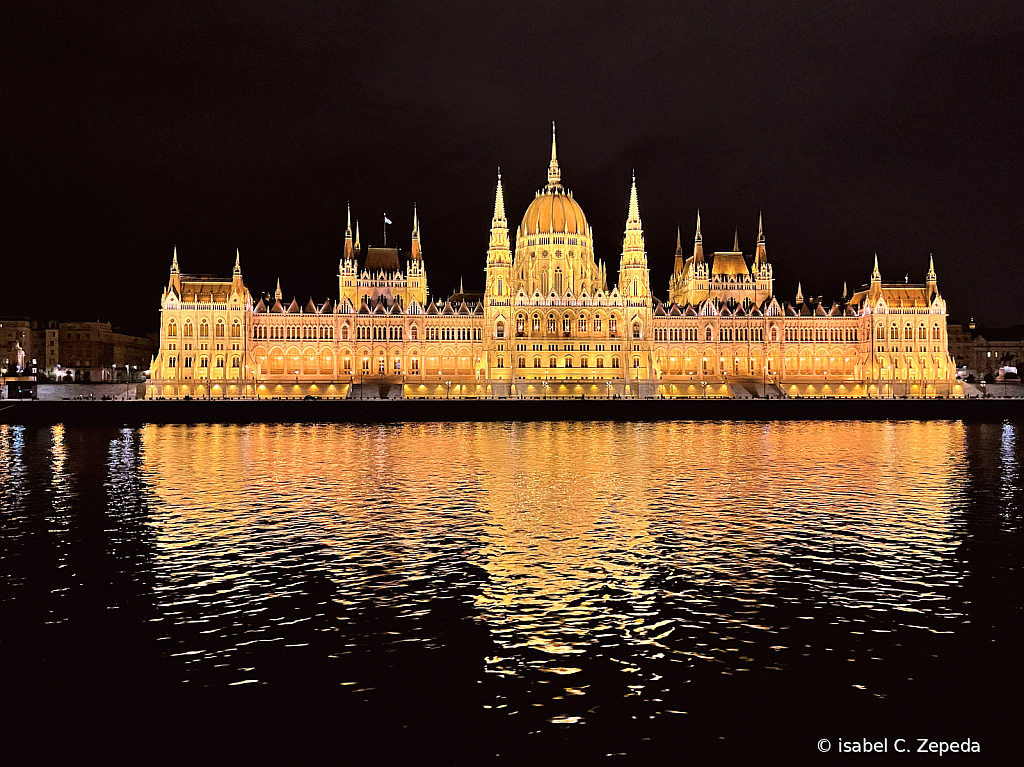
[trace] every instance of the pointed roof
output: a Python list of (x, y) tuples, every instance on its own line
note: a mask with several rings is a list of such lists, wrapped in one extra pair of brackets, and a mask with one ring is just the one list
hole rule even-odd
[(301, 310), (297, 302), (296, 298), (293, 297), (293, 300), (287, 309), (287, 313), (291, 314), (292, 313), (299, 313)]
[(261, 297), (258, 301), (253, 310), (256, 314), (268, 311)]
[(356, 222), (355, 235), (355, 241), (354, 246), (357, 251), (360, 250), (360, 245), (359, 222), (358, 218)]
[(933, 282), (937, 279), (934, 266), (933, 256), (934, 255), (930, 254), (929, 263), (929, 267), (928, 271), (926, 275), (926, 281)]
[(696, 230), (694, 242), (694, 250), (692, 258), (694, 263), (704, 263), (704, 257), (702, 245), (701, 225), (699, 209), (697, 211)]
[(497, 180), (492, 228), (498, 226), (507, 226), (503, 196), (503, 191), (501, 179), (500, 165), (497, 170)]
[(763, 214), (759, 211), (759, 227), (755, 257), (755, 264), (763, 264), (767, 263), (766, 247), (765, 238), (763, 231)]
[(548, 187), (560, 186), (560, 171), (557, 156), (556, 141), (555, 122), (552, 120), (552, 134), (551, 155), (548, 172)]
[(881, 277), (879, 268), (878, 259), (877, 253), (875, 253), (874, 260), (874, 266), (871, 278), (872, 281), (880, 281)]
[(627, 223), (627, 230), (630, 224), (635, 224), (635, 228), (639, 229), (641, 224), (638, 202), (636, 182), (635, 169), (632, 175), (632, 183), (630, 195), (629, 212)]
[(734, 236), (733, 252), (740, 252), (738, 241), (738, 226), (735, 231)]
[(171, 274), (180, 274), (176, 250), (176, 245), (173, 250), (173, 255), (171, 269)]
[(334, 312), (334, 304), (329, 296), (325, 301), (320, 310), (320, 314), (330, 314)]
[(237, 276), (241, 276), (240, 259), (240, 251), (236, 247), (236, 260), (234, 265), (233, 274)]
[(319, 313), (317, 308), (313, 301), (311, 296), (303, 311), (306, 313), (316, 314)]
[(348, 240), (352, 239), (351, 214), (351, 210), (350, 203), (347, 202), (347, 218), (345, 235), (345, 239)]
[(281, 289), (280, 282), (280, 278), (277, 279), (277, 284), (275, 292), (275, 298), (278, 302), (282, 299), (283, 295)]
[(798, 287), (795, 299), (797, 304), (802, 304), (804, 299), (802, 292), (802, 286), (800, 282), (798, 282)]

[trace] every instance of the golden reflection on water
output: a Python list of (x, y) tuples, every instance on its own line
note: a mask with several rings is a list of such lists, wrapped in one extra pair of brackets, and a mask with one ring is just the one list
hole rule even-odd
[[(312, 552), (353, 604), (366, 599), (385, 600), (394, 584), (426, 582), (440, 573), (476, 585), (473, 607), (502, 653), (487, 660), (491, 672), (514, 675), (523, 665), (560, 674), (575, 673), (573, 658), (614, 638), (652, 654), (671, 650), (665, 637), (708, 635), (696, 655), (705, 659), (738, 657), (729, 629), (771, 630), (757, 612), (767, 594), (786, 601), (793, 589), (811, 590), (821, 602), (857, 609), (944, 610), (938, 590), (954, 577), (944, 557), (956, 546), (949, 510), (964, 488), (964, 427), (958, 423), (739, 423), (424, 425), (357, 427), (336, 425), (150, 426), (142, 429), (142, 475), (153, 494), (157, 544), (166, 561), (160, 591), (170, 608), (181, 598), (214, 614), (259, 604), (261, 590), (278, 590), (266, 569), (307, 567)], [(723, 615), (712, 592), (725, 586), (739, 594), (732, 614)], [(668, 582), (677, 605), (668, 615), (660, 602)], [(426, 606), (415, 599), (397, 606), (415, 618)], [(854, 565), (859, 585), (853, 589), (843, 579)], [(384, 576), (369, 573), (374, 565), (386, 568)], [(465, 571), (472, 564), (486, 577)]]

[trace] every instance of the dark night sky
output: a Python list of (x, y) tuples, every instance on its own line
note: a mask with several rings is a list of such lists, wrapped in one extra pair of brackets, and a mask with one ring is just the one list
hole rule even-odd
[(852, 289), (867, 280), (877, 250), (884, 279), (922, 281), (931, 251), (952, 317), (1002, 325), (1024, 321), (1024, 161), (1024, 3), (852, 0), (839, 2), (505, 3), (205, 2), (91, 3), (15, 2), (6, 7), (7, 34), (2, 49), (6, 188), (0, 295), (0, 313), (109, 320), (130, 330), (153, 331), (174, 244), (184, 271), (229, 273), (238, 246), (246, 281), (255, 294), (271, 289), (278, 275), (287, 296), (335, 297), (347, 199), (362, 222), (363, 243), (379, 244), (382, 211), (396, 223), (388, 234), (407, 247), (414, 200), (418, 203), (431, 293), (448, 294), (464, 274), (467, 289), (482, 287), (496, 166), (501, 164), (512, 228), (545, 178), (551, 119), (557, 120), (563, 181), (576, 195), (595, 231), (597, 254), (617, 270), (632, 168), (636, 170), (654, 291), (666, 298), (677, 223), (689, 248), (696, 209), (701, 208), (705, 250), (728, 249), (737, 223), (743, 250), (752, 251), (761, 208), (779, 296), (792, 298), (799, 279), (806, 294), (837, 298), (846, 279)]

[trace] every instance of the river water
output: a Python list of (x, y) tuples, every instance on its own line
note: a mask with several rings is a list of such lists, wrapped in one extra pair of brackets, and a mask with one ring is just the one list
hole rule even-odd
[(20, 722), (46, 721), (51, 734), (94, 739), (98, 722), (174, 742), (244, 731), (246, 739), (430, 753), (442, 763), (476, 762), (484, 756), (552, 757), (713, 753), (794, 760), (816, 754), (818, 741), (899, 739), (978, 740), (987, 755), (1007, 748), (1020, 708), (1001, 701), (1021, 684), (1022, 427), (948, 422), (676, 423), (170, 426), (110, 430), (0, 426), (0, 525), (3, 541), (0, 646), (6, 702)]

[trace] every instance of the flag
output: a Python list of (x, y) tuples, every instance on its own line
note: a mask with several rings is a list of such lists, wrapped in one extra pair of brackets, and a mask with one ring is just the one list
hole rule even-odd
[(387, 216), (385, 212), (384, 217), (384, 223), (387, 224), (392, 224), (392, 222)]

